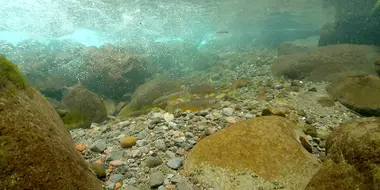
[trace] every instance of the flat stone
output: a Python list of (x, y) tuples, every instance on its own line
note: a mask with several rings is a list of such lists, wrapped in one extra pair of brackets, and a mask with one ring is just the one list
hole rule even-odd
[(163, 184), (165, 178), (162, 172), (160, 171), (156, 172), (155, 172), (151, 174), (150, 175), (150, 187), (154, 188), (158, 187)]
[(145, 162), (146, 164), (149, 168), (153, 168), (162, 164), (163, 162), (158, 156), (154, 157), (150, 156), (150, 158), (149, 156)]
[(97, 141), (90, 146), (90, 150), (94, 152), (100, 153), (104, 152), (107, 148), (107, 145), (105, 141), (103, 140), (99, 140)]
[(174, 157), (176, 158), (171, 158), (167, 163), (167, 164), (170, 168), (175, 170), (179, 169), (182, 165), (183, 159), (182, 157)]
[(234, 111), (234, 109), (232, 108), (223, 108), (222, 112), (223, 112), (224, 115), (228, 116), (232, 116)]
[(109, 179), (109, 181), (116, 183), (117, 182), (122, 182), (123, 178), (123, 175), (119, 174), (112, 174)]

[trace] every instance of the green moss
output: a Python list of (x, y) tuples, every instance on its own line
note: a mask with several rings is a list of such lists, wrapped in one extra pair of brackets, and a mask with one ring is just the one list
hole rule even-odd
[(0, 88), (5, 85), (7, 81), (9, 81), (13, 83), (17, 88), (24, 89), (26, 86), (26, 82), (24, 78), (20, 73), (18, 67), (13, 63), (5, 58), (4, 56), (0, 55)]
[(88, 128), (90, 123), (88, 119), (88, 116), (82, 113), (78, 112), (70, 112), (66, 114), (62, 119), (63, 122), (68, 129), (84, 128)]

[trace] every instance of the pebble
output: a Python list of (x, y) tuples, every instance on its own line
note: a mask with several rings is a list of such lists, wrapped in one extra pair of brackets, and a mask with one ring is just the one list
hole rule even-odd
[(122, 137), (124, 138), (120, 139), (120, 144), (122, 148), (130, 148), (135, 145), (136, 145), (136, 138), (132, 136), (125, 136), (127, 137)]
[(107, 158), (106, 160), (109, 161), (118, 160), (122, 158), (124, 154), (124, 152), (122, 151), (113, 151)]
[(227, 116), (232, 116), (234, 111), (234, 109), (232, 108), (223, 108), (222, 113)]
[(174, 157), (176, 158), (171, 158), (167, 163), (167, 164), (170, 168), (175, 170), (179, 169), (182, 165), (183, 159), (182, 157)]
[(160, 159), (161, 158), (157, 156), (155, 157), (150, 156), (150, 157), (147, 158), (145, 162), (146, 164), (149, 168), (153, 168), (162, 164), (164, 162)]
[(164, 153), (166, 153), (166, 156), (167, 154), (169, 158), (175, 158), (176, 157), (175, 153), (169, 150), (168, 150)]
[(130, 121), (123, 121), (119, 123), (115, 126), (118, 128), (123, 128), (129, 126), (131, 124)]
[(233, 124), (237, 122), (235, 118), (236, 117), (228, 117), (226, 118), (226, 122), (227, 122), (231, 124)]
[(167, 148), (164, 140), (160, 139), (155, 141), (154, 146), (158, 149), (162, 151), (165, 151)]
[(124, 164), (125, 164), (125, 162), (121, 160), (114, 160), (110, 162), (109, 163), (113, 166), (120, 166)]
[(128, 190), (140, 190), (134, 186), (130, 185), (128, 185), (123, 189)]
[(123, 178), (123, 175), (119, 174), (111, 174), (110, 179), (109, 177), (109, 181), (116, 183), (117, 182), (122, 182)]
[(172, 122), (174, 119), (174, 115), (169, 113), (165, 113), (164, 116), (163, 115), (165, 121), (168, 122)]
[(110, 181), (107, 181), (105, 185), (106, 189), (109, 190), (113, 190), (114, 188), (114, 184), (116, 184)]
[(159, 187), (159, 186), (163, 184), (165, 178), (162, 172), (160, 171), (156, 172), (155, 172), (150, 175), (150, 187), (153, 188)]
[(107, 148), (107, 145), (105, 141), (103, 140), (99, 140), (97, 141), (93, 144), (90, 146), (90, 150), (96, 152), (100, 153), (104, 152)]
[(180, 190), (193, 190), (195, 189), (191, 186), (192, 185), (187, 182), (188, 181), (181, 180), (177, 186), (177, 189)]

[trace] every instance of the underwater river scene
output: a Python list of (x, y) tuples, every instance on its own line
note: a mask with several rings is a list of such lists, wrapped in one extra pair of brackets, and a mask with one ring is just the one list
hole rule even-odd
[(0, 190), (245, 190), (380, 190), (380, 0), (122, 0), (0, 0)]

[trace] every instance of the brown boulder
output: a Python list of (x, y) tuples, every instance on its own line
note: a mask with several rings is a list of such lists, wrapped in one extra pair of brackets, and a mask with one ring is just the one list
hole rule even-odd
[(354, 119), (342, 124), (337, 128), (333, 132), (327, 139), (326, 146), (327, 161), (323, 163), (322, 167), (313, 177), (305, 190), (327, 190), (334, 189), (345, 190), (358, 189), (363, 190), (376, 189), (380, 189), (380, 168), (379, 164), (380, 160), (380, 118), (376, 118), (364, 118)]
[(92, 174), (83, 158), (75, 149), (75, 145), (68, 132), (57, 114), (49, 103), (43, 96), (33, 89), (28, 86), (20, 76), (16, 67), (11, 63), (0, 57), (0, 162), (0, 183), (2, 189), (10, 189), (14, 190), (29, 189), (75, 189), (102, 190), (102, 183)]
[[(318, 169), (319, 165), (316, 159), (304, 149), (296, 139), (292, 123), (284, 118), (276, 116), (264, 116), (237, 123), (201, 140), (191, 151), (184, 163), (185, 171), (193, 174), (196, 170), (199, 173), (194, 175), (198, 180), (209, 183), (221, 189), (255, 189), (259, 186), (253, 183), (257, 180), (247, 181), (240, 183), (245, 185), (234, 186), (235, 174), (248, 171), (253, 173), (259, 177), (262, 183), (275, 180), (284, 185), (286, 189), (303, 189), (314, 174)], [(215, 171), (219, 171), (220, 178), (227, 177), (222, 180), (214, 179), (209, 175), (215, 175)]]
[(292, 79), (320, 81), (325, 80), (334, 80), (340, 75), (349, 72), (360, 72), (374, 74), (373, 63), (374, 58), (378, 56), (377, 49), (375, 46), (344, 44), (339, 45), (331, 45), (323, 47), (319, 47), (318, 49), (312, 51), (304, 52), (288, 55), (279, 56), (272, 65), (272, 70), (275, 75), (283, 75)]
[(372, 75), (353, 75), (351, 76), (347, 76), (334, 81), (327, 86), (326, 89), (329, 95), (333, 97), (345, 106), (353, 110), (362, 115), (367, 116), (380, 116), (380, 78), (376, 76)]
[(107, 119), (107, 111), (105, 106), (100, 96), (90, 91), (83, 86), (79, 84), (70, 88), (69, 91), (62, 100), (63, 104), (67, 106), (69, 113), (64, 117), (62, 119), (68, 128), (89, 128), (91, 125), (91, 123), (99, 123)]

